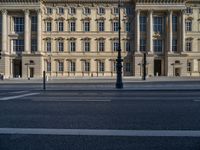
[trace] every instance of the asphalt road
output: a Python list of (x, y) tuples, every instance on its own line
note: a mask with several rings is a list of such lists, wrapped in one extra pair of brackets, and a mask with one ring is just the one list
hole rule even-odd
[[(200, 136), (173, 136), (167, 133), (164, 136), (161, 132), (156, 137), (154, 131), (184, 131), (200, 131), (200, 92), (197, 90), (170, 90), (156, 90), (152, 91), (132, 90), (88, 90), (72, 90), (50, 90), (45, 92), (37, 90), (23, 89), (5, 89), (0, 91), (0, 150), (92, 150), (155, 150), (200, 150)], [(102, 131), (102, 135), (87, 135), (88, 133), (80, 135), (61, 134), (64, 129), (96, 130), (91, 133), (95, 133), (98, 130)], [(132, 136), (120, 135), (115, 136), (113, 134), (123, 130), (130, 131), (144, 131), (143, 136)], [(1, 133), (4, 128), (16, 129), (16, 133)], [(36, 133), (35, 129), (48, 129), (49, 134), (44, 134)], [(17, 133), (19, 129), (30, 129), (30, 134), (22, 132)], [(55, 135), (51, 134), (53, 129), (61, 129), (61, 133), (57, 131)], [(153, 131), (152, 135), (146, 135), (146, 131)], [(109, 130), (110, 136), (106, 135), (104, 130)]]

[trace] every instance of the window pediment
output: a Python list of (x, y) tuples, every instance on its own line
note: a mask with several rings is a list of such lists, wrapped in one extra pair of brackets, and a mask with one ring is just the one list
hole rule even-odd
[(97, 21), (103, 21), (107, 19), (104, 17), (100, 17), (95, 20)]
[(89, 17), (84, 17), (86, 18), (82, 18), (81, 21), (90, 21), (92, 19)]
[(74, 21), (78, 19), (75, 17), (71, 17), (66, 20), (71, 21), (71, 20)]
[(47, 17), (42, 20), (48, 21), (52, 21), (54, 19), (51, 17)]
[(63, 17), (58, 17), (60, 18), (56, 18), (55, 21), (64, 21), (66, 19)]

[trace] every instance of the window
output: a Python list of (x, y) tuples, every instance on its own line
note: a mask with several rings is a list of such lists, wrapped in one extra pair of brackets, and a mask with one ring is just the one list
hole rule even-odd
[(59, 52), (63, 52), (64, 50), (64, 42), (62, 41), (58, 41), (58, 50)]
[(112, 71), (115, 72), (116, 72), (117, 68), (117, 64), (116, 61), (112, 61)]
[(177, 16), (173, 16), (172, 19), (172, 24), (173, 32), (177, 32), (178, 22), (178, 17)]
[(99, 71), (100, 72), (104, 72), (105, 68), (105, 63), (103, 61), (99, 61), (99, 69), (98, 67)]
[(89, 52), (90, 50), (90, 42), (88, 41), (84, 41), (84, 52)]
[(59, 70), (57, 71), (62, 72), (64, 71), (64, 62), (58, 62), (59, 66)]
[(51, 62), (47, 61), (47, 72), (51, 72)]
[(127, 47), (125, 47), (127, 52), (130, 52), (131, 50), (131, 46), (129, 41), (126, 41), (125, 46)]
[(49, 21), (47, 21), (46, 24), (46, 30), (47, 32), (51, 32), (52, 28), (51, 22)]
[(119, 10), (118, 7), (114, 7), (113, 10), (114, 15), (118, 15), (119, 14)]
[(90, 72), (90, 62), (86, 61), (84, 61), (84, 71), (86, 72)]
[(24, 51), (24, 40), (22, 39), (16, 39), (18, 40), (13, 40), (13, 51), (17, 52), (21, 52)]
[(131, 28), (131, 23), (130, 22), (126, 22), (126, 32), (130, 32)]
[(187, 7), (186, 10), (187, 15), (188, 14), (192, 14), (193, 13), (193, 9), (191, 7)]
[(186, 23), (186, 31), (192, 31), (192, 20), (187, 20)]
[(146, 39), (140, 39), (140, 51), (142, 52), (146, 51)]
[(65, 14), (64, 13), (64, 8), (60, 7), (58, 9), (58, 13), (61, 15)]
[(32, 39), (31, 42), (31, 52), (36, 52), (37, 50), (37, 39)]
[(46, 44), (46, 50), (47, 52), (51, 52), (51, 41), (47, 41)]
[(99, 21), (98, 24), (98, 31), (103, 32), (104, 30), (104, 21)]
[(70, 72), (75, 72), (76, 70), (76, 63), (73, 61), (71, 61), (70, 64)]
[(37, 30), (37, 16), (32, 16), (31, 19), (31, 31), (36, 32)]
[(52, 14), (52, 8), (48, 7), (47, 10), (47, 14), (50, 15)]
[(70, 9), (69, 13), (73, 15), (76, 14), (76, 9), (74, 7), (70, 7)]
[(145, 16), (140, 16), (140, 31), (142, 32), (146, 32), (147, 21), (147, 17)]
[(76, 45), (75, 41), (70, 41), (70, 52), (75, 52), (76, 50)]
[(105, 44), (104, 40), (100, 40), (98, 43), (98, 51), (100, 52), (104, 52), (105, 50)]
[(163, 29), (163, 18), (159, 16), (155, 17), (154, 18), (154, 32), (157, 32), (162, 33)]
[(127, 72), (131, 72), (131, 64), (130, 63), (126, 63), (125, 66), (125, 71)]
[(115, 21), (114, 23), (113, 21), (113, 30), (114, 32), (118, 32), (119, 28), (119, 22)]
[(173, 52), (177, 52), (177, 39), (173, 39), (172, 44), (172, 50)]
[(88, 15), (91, 14), (91, 9), (87, 7), (84, 9), (84, 14)]
[(154, 47), (154, 52), (162, 52), (163, 49), (162, 44), (162, 40), (155, 40), (153, 41)]
[(128, 8), (125, 8), (125, 12), (127, 16), (128, 15), (132, 14), (132, 9), (130, 7), (126, 7)]
[(14, 17), (14, 31), (18, 33), (20, 33), (24, 32), (24, 17)]
[(64, 31), (64, 25), (63, 21), (59, 21), (58, 24), (58, 31), (60, 32)]
[(70, 30), (71, 32), (75, 32), (76, 30), (76, 22), (75, 21), (71, 21), (70, 24)]
[(113, 52), (117, 52), (119, 48), (119, 42), (118, 41), (114, 41), (113, 44)]
[(2, 17), (0, 15), (0, 32), (2, 32)]
[(192, 71), (192, 62), (188, 61), (187, 64), (187, 71), (190, 72)]
[(186, 51), (190, 51), (188, 52), (192, 51), (192, 41), (188, 40), (187, 42), (186, 40)]
[(89, 32), (90, 30), (90, 22), (88, 21), (84, 21), (84, 30), (85, 32)]
[(101, 7), (99, 7), (98, 12), (100, 15), (105, 14), (105, 8)]

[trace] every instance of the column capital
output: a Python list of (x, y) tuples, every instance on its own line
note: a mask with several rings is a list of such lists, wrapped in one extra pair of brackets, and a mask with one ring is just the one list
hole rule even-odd
[(140, 14), (141, 10), (139, 9), (138, 9), (134, 11), (138, 14)]
[(182, 10), (180, 11), (183, 16), (185, 14), (185, 10)]
[(23, 10), (25, 14), (25, 15), (29, 15), (30, 14), (30, 10), (29, 9), (25, 9)]
[(1, 13), (6, 15), (7, 14), (7, 10), (5, 9), (1, 9), (1, 11), (0, 9)]
[(173, 10), (168, 10), (168, 14), (171, 15), (173, 14)]
[(42, 13), (42, 9), (36, 9), (37, 14), (41, 14)]

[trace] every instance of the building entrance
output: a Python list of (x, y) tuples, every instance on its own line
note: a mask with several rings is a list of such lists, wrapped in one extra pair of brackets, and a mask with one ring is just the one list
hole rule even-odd
[(154, 76), (161, 76), (162, 74), (162, 61), (160, 60), (154, 60)]
[(30, 70), (30, 78), (34, 78), (34, 68), (31, 67)]
[(22, 61), (17, 59), (14, 59), (13, 62), (13, 77), (16, 78), (21, 78), (22, 76)]

